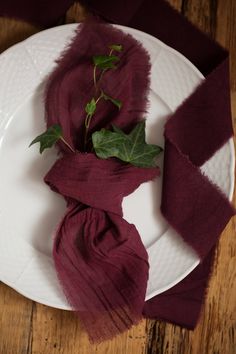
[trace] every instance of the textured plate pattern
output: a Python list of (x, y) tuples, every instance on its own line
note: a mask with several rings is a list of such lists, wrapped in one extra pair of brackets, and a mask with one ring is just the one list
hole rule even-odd
[[(217, 185), (226, 196), (231, 200), (233, 196), (234, 182), (233, 184), (232, 178), (234, 174), (234, 166), (235, 164), (233, 152), (234, 152), (234, 146), (233, 139), (229, 139), (231, 140), (227, 143), (210, 158), (201, 168), (202, 173), (206, 175), (213, 183)], [(226, 155), (230, 158), (225, 158)]]
[[(12, 115), (26, 97), (31, 94), (34, 89), (41, 81), (38, 74), (37, 70), (32, 66), (32, 62), (31, 57), (26, 54), (25, 47), (21, 44), (19, 44), (14, 47), (14, 51), (10, 52), (10, 61), (9, 58), (9, 50), (1, 55), (0, 75), (1, 79), (0, 92), (1, 101), (0, 110), (0, 126), (12, 116)], [(7, 78), (7, 83), (2, 84), (5, 77)]]

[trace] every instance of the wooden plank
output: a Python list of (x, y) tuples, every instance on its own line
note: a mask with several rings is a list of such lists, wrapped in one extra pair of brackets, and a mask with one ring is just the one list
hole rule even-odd
[(85, 19), (88, 14), (87, 10), (82, 6), (78, 3), (74, 3), (67, 12), (66, 15), (65, 19), (65, 23), (74, 23), (81, 22)]
[(0, 354), (29, 354), (30, 352), (31, 341), (30, 334), (31, 322), (33, 311), (33, 302), (27, 299), (9, 287), (0, 282), (0, 307), (1, 311), (0, 322)]
[(204, 32), (208, 34), (213, 38), (215, 38), (216, 27), (217, 11), (217, 1), (215, 0), (183, 0), (182, 12), (188, 19)]
[(5, 18), (0, 17), (0, 53), (11, 46), (25, 39), (40, 30), (38, 27), (34, 26), (23, 21)]
[(79, 319), (72, 312), (66, 311), (62, 311), (38, 304), (37, 303), (33, 316), (32, 329), (33, 327), (32, 352), (34, 354), (54, 354), (58, 353), (63, 354), (77, 353), (90, 354), (96, 353), (97, 354), (114, 354), (127, 353), (144, 354), (145, 352), (146, 339), (145, 328), (145, 321), (131, 330), (116, 338), (110, 341), (105, 342), (98, 345), (91, 345), (88, 340), (87, 334), (80, 327)]
[(183, 1), (181, 0), (168, 0), (168, 1), (176, 10), (181, 11), (182, 5), (183, 5)]
[[(230, 50), (231, 78), (231, 87), (232, 91), (236, 91), (236, 19), (236, 1), (226, 0), (222, 1), (218, 1), (217, 18), (217, 23), (218, 25), (216, 31), (216, 38), (220, 44)], [(233, 112), (236, 114), (236, 111)]]

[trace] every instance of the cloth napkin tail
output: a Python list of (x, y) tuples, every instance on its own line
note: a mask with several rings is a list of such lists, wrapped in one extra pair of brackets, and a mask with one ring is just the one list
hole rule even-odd
[(198, 267), (197, 267), (184, 279), (172, 288), (145, 302), (143, 313), (144, 317), (153, 319), (157, 319), (168, 322), (193, 330), (196, 326), (203, 308), (203, 304), (207, 293), (209, 280), (212, 274), (215, 255), (215, 248), (213, 248)]

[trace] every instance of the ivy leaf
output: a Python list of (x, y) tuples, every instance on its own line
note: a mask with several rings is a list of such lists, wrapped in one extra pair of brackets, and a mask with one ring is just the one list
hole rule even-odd
[(119, 134), (126, 136), (126, 134), (118, 127), (112, 124), (111, 123), (113, 131)]
[(89, 116), (91, 116), (95, 113), (96, 107), (96, 102), (94, 98), (92, 98), (90, 102), (86, 104), (85, 111)]
[(117, 67), (113, 64), (119, 61), (119, 57), (112, 55), (111, 56), (107, 55), (96, 55), (98, 56), (93, 56), (93, 61), (94, 65), (100, 68), (101, 69), (114, 69)]
[(119, 110), (120, 110), (122, 106), (122, 102), (120, 100), (116, 99), (113, 98), (109, 96), (103, 92), (103, 93), (102, 95), (105, 100), (109, 100), (110, 101), (116, 106), (117, 106)]
[(109, 46), (109, 50), (110, 49), (114, 51), (121, 52), (123, 49), (122, 45), (113, 44)]
[(125, 162), (127, 162), (138, 167), (142, 167), (147, 168), (156, 166), (156, 158), (160, 153), (163, 149), (156, 145), (150, 145), (145, 142), (145, 121), (140, 121), (129, 134), (125, 134), (123, 131), (118, 128), (113, 126), (113, 132), (105, 129), (92, 133), (92, 140), (94, 149), (97, 156), (102, 159), (106, 159), (110, 157), (115, 157)]
[(40, 142), (40, 153), (41, 153), (47, 148), (51, 148), (58, 140), (62, 138), (62, 129), (60, 125), (56, 124), (50, 127), (43, 133), (38, 136), (30, 143), (29, 147), (36, 143)]

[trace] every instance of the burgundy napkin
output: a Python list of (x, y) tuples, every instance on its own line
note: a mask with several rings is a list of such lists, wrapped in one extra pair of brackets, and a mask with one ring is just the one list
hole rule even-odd
[[(109, 70), (103, 76), (101, 88), (105, 93), (122, 101), (121, 110), (108, 101), (99, 102), (95, 115), (91, 121), (89, 137), (93, 131), (106, 127), (110, 128), (112, 123), (128, 132), (138, 120), (145, 117), (150, 67), (149, 56), (139, 43), (132, 37), (114, 28), (110, 25), (91, 20), (81, 26), (71, 45), (60, 60), (57, 67), (50, 77), (46, 93), (46, 119), (49, 126), (56, 123), (61, 125), (64, 137), (72, 147), (80, 152), (72, 153), (62, 142), (59, 146), (62, 156), (53, 166), (45, 177), (45, 181), (52, 189), (65, 197), (68, 203), (68, 209), (56, 233), (54, 243), (53, 254), (57, 272), (68, 301), (79, 316), (92, 341), (99, 341), (110, 338), (130, 327), (141, 319), (148, 278), (148, 258), (146, 250), (135, 227), (123, 219), (121, 205), (123, 197), (133, 192), (141, 183), (154, 179), (159, 173), (159, 168), (137, 168), (114, 159), (104, 160), (98, 159), (94, 154), (84, 152), (84, 138), (85, 106), (95, 94), (94, 90), (92, 56), (109, 53), (111, 44), (122, 44), (124, 50), (119, 54), (120, 60), (116, 70)], [(86, 151), (90, 150), (91, 144), (87, 144)]]
[(190, 328), (194, 328), (198, 319), (206, 288), (209, 278), (214, 255), (214, 249), (220, 234), (235, 211), (221, 191), (200, 173), (199, 167), (213, 155), (233, 134), (230, 107), (229, 76), (228, 53), (217, 44), (204, 35), (173, 9), (163, 0), (125, 0), (111, 3), (104, 0), (96, 1), (84, 1), (95, 13), (112, 22), (130, 26), (151, 34), (177, 50), (187, 57), (206, 76), (206, 80), (196, 90), (171, 117), (165, 127), (165, 142), (164, 181), (162, 197), (162, 212), (170, 224), (199, 255), (202, 261), (200, 265), (187, 277), (173, 288), (155, 297), (147, 302), (144, 307), (144, 315), (154, 318), (163, 319)]

